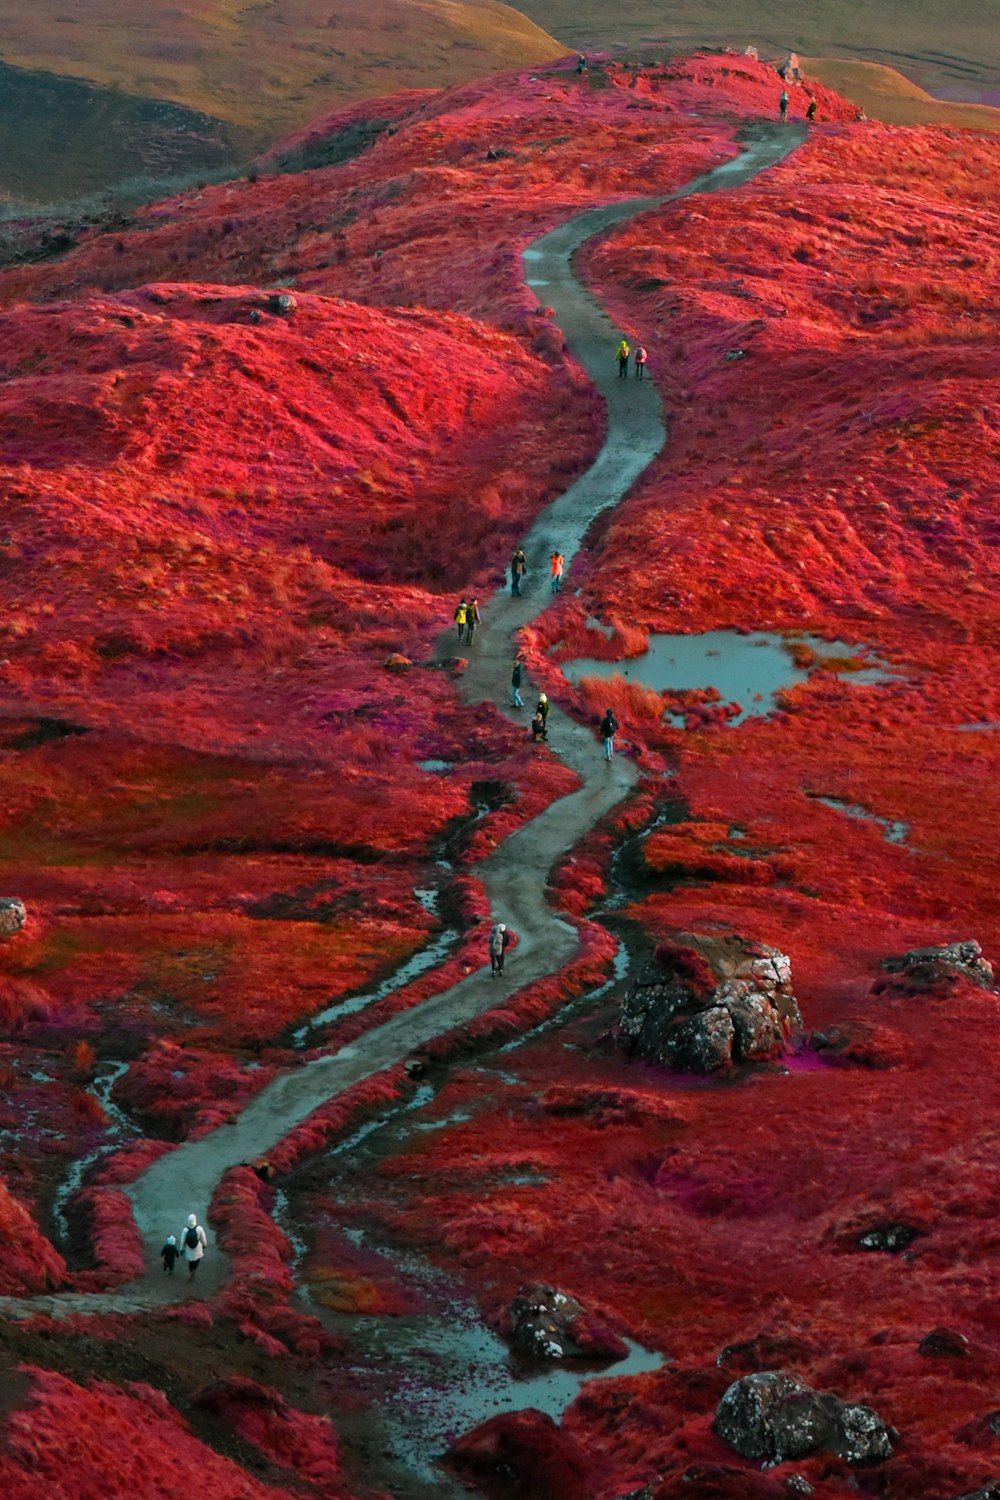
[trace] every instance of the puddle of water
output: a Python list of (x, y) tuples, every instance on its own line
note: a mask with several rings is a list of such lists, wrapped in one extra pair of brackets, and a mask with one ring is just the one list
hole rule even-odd
[(432, 758), (420, 761), (417, 763), (420, 768), (428, 772), (441, 774), (449, 772), (454, 769), (453, 763), (445, 760)]
[[(777, 692), (807, 681), (811, 672), (796, 665), (790, 653), (797, 644), (815, 652), (820, 667), (824, 660), (865, 659), (865, 648), (805, 635), (791, 640), (773, 633), (740, 634), (730, 630), (718, 630), (697, 635), (651, 634), (647, 651), (640, 656), (616, 662), (580, 658), (562, 663), (562, 670), (569, 680), (578, 684), (583, 677), (622, 678), (660, 692), (716, 688), (723, 703), (739, 703), (742, 711), (729, 722), (736, 725), (751, 717), (766, 715), (774, 710)], [(858, 671), (844, 672), (844, 680), (865, 685), (887, 682), (892, 676), (882, 665), (874, 662)], [(683, 715), (671, 713), (664, 715), (670, 723), (683, 724)]]
[(908, 823), (902, 821), (886, 819), (875, 814), (860, 805), (849, 803), (836, 797), (814, 794), (807, 794), (820, 803), (837, 811), (854, 820), (872, 823), (882, 830), (883, 837), (888, 844), (904, 845), (910, 832)]
[(615, 631), (613, 626), (605, 624), (593, 616), (588, 616), (585, 621), (585, 625), (587, 629), (603, 634), (606, 639), (611, 639), (614, 635)]
[(1000, 728), (1000, 720), (995, 720), (976, 723), (969, 723), (953, 726), (956, 732), (990, 732)]

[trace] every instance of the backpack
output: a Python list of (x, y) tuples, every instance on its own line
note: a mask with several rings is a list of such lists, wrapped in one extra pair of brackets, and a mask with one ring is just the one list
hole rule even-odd
[(198, 1232), (196, 1226), (190, 1226), (186, 1231), (184, 1239), (185, 1248), (193, 1249), (197, 1248), (200, 1242)]

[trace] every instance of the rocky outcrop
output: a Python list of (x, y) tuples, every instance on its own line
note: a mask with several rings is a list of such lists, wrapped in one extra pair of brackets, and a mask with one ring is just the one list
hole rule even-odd
[(734, 1062), (762, 1060), (780, 1055), (791, 1033), (801, 1028), (802, 1019), (791, 985), (791, 965), (787, 956), (769, 946), (732, 934), (693, 935), (681, 934), (672, 942), (660, 944), (622, 1002), (619, 1033), (629, 1051), (684, 1071), (707, 1074)]
[(27, 920), (27, 911), (23, 902), (15, 898), (0, 898), (0, 940), (8, 938), (19, 932), (24, 926)]
[(958, 1331), (945, 1327), (940, 1327), (933, 1330), (922, 1338), (918, 1346), (918, 1354), (928, 1358), (966, 1358), (969, 1353), (969, 1340)]
[(627, 1345), (603, 1322), (589, 1313), (577, 1299), (547, 1284), (538, 1283), (521, 1288), (511, 1302), (505, 1321), (505, 1331), (512, 1346), (523, 1354), (546, 1360), (560, 1360), (569, 1358), (622, 1359), (628, 1354)]
[(834, 1395), (815, 1391), (799, 1378), (780, 1371), (765, 1371), (742, 1377), (727, 1388), (717, 1409), (714, 1427), (719, 1436), (744, 1457), (774, 1463), (827, 1451), (852, 1464), (876, 1463), (892, 1457), (890, 1434), (884, 1422), (868, 1407), (844, 1403)]
[(950, 986), (960, 979), (968, 980), (982, 988), (991, 990), (996, 987), (993, 967), (983, 956), (980, 944), (973, 939), (944, 945), (911, 949), (901, 955), (883, 959), (882, 967), (887, 973), (898, 977), (897, 986), (914, 990), (931, 989)]

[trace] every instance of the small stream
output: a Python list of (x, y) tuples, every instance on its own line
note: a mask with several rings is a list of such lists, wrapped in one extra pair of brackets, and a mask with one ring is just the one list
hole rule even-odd
[(87, 1091), (99, 1102), (106, 1118), (105, 1139), (101, 1146), (70, 1163), (63, 1181), (57, 1189), (53, 1200), (52, 1215), (64, 1248), (69, 1242), (70, 1234), (67, 1208), (72, 1197), (81, 1187), (84, 1176), (95, 1163), (119, 1150), (125, 1141), (133, 1139), (141, 1134), (129, 1118), (114, 1102), (111, 1096), (115, 1084), (128, 1070), (130, 1063), (109, 1061), (98, 1065), (92, 1084)]

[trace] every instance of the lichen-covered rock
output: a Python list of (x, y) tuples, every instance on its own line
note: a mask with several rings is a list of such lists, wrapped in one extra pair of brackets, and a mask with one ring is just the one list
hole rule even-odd
[(744, 1457), (775, 1463), (820, 1452), (830, 1452), (852, 1464), (878, 1462), (891, 1457), (892, 1449), (888, 1429), (876, 1413), (866, 1406), (848, 1404), (828, 1393), (817, 1392), (798, 1377), (779, 1371), (765, 1371), (741, 1377), (727, 1389), (718, 1406), (714, 1426), (719, 1436)]
[(0, 898), (0, 940), (13, 936), (23, 928), (27, 920), (27, 911), (23, 902), (15, 898)]
[(760, 1060), (780, 1055), (791, 1032), (801, 1029), (802, 1018), (791, 985), (791, 967), (788, 957), (767, 945), (731, 934), (680, 934), (673, 942), (660, 944), (652, 958), (629, 989), (622, 1003), (619, 1032), (628, 1050), (687, 1072), (709, 1073), (736, 1061)]
[(512, 1300), (505, 1321), (507, 1337), (514, 1348), (535, 1358), (554, 1360), (583, 1357), (618, 1360), (627, 1356), (628, 1349), (624, 1341), (600, 1320), (589, 1313), (577, 1299), (547, 1284), (539, 1283), (522, 1287)]
[(894, 1254), (904, 1250), (921, 1234), (921, 1230), (910, 1224), (899, 1222), (892, 1222), (874, 1225), (858, 1234), (857, 1241), (859, 1248), (870, 1251)]
[(882, 967), (887, 973), (898, 976), (905, 987), (915, 990), (934, 988), (952, 984), (959, 979), (966, 979), (985, 989), (995, 989), (995, 978), (992, 965), (983, 956), (980, 944), (973, 939), (944, 945), (917, 948), (883, 960)]
[(401, 672), (409, 671), (413, 664), (412, 660), (399, 653), (391, 653), (385, 660), (384, 665), (385, 669), (390, 671)]

